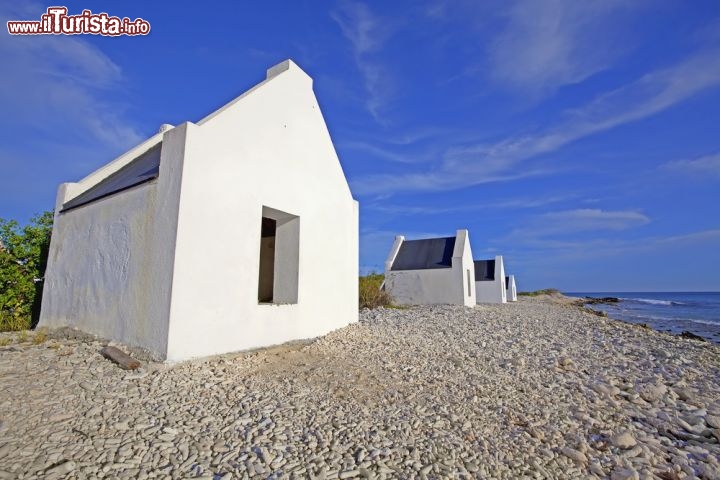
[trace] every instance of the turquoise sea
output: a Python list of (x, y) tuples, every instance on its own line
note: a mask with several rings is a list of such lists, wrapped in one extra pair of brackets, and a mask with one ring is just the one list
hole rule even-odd
[(678, 334), (684, 331), (688, 331), (720, 344), (720, 292), (564, 292), (567, 296), (600, 298), (604, 297), (619, 297), (620, 302), (613, 304), (601, 304), (591, 305), (593, 309), (605, 311), (609, 317), (634, 323), (646, 323), (654, 329)]

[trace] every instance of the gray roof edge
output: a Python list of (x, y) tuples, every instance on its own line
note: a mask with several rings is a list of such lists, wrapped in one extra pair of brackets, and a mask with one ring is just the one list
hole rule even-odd
[(60, 213), (103, 199), (154, 179), (159, 176), (160, 159), (162, 150), (162, 141), (147, 149), (117, 170), (83, 191), (64, 202)]
[(154, 147), (163, 142), (162, 138), (165, 132), (159, 132), (138, 144), (106, 164), (94, 171), (75, 183), (79, 185), (86, 186), (85, 184), (90, 183), (84, 190), (91, 188), (101, 181), (105, 179)]

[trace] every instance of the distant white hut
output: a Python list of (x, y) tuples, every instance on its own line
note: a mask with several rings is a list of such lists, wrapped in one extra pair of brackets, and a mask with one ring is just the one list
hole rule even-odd
[(517, 295), (516, 284), (514, 275), (510, 275), (505, 277), (506, 291), (507, 302), (513, 302), (517, 301)]
[(477, 303), (506, 303), (507, 299), (507, 291), (505, 283), (505, 274), (502, 256), (497, 256), (492, 260), (478, 260), (474, 261), (475, 285)]
[(410, 305), (431, 304), (450, 304), (474, 306), (476, 302), (472, 255), (467, 230), (458, 230), (455, 237), (450, 237), (414, 240), (407, 240), (402, 236), (397, 236), (385, 264), (385, 280), (384, 287), (397, 303)]
[(155, 352), (172, 361), (255, 348), (321, 335), (358, 320), (358, 203), (354, 202), (312, 87), (313, 80), (289, 59), (269, 69), (264, 81), (198, 122), (163, 127), (161, 131), (77, 183), (65, 183), (59, 187), (39, 326), (69, 326)]

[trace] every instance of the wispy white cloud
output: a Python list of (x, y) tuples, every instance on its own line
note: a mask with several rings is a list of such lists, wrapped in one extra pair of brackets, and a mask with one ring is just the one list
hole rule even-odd
[(661, 166), (662, 169), (671, 171), (677, 173), (692, 175), (712, 176), (710, 177), (720, 176), (720, 152), (708, 155), (692, 159), (687, 159), (671, 161), (666, 163)]
[(423, 13), (427, 16), (433, 18), (441, 18), (447, 15), (448, 6), (446, 1), (435, 1), (433, 2), (429, 2), (425, 7)]
[[(660, 246), (680, 244), (691, 243), (701, 243), (720, 240), (720, 228), (715, 229), (711, 229), (685, 234), (663, 237), (657, 237), (652, 239), (651, 244), (653, 245)], [(638, 245), (639, 248), (642, 248), (642, 245)]]
[(341, 4), (338, 10), (331, 13), (331, 17), (337, 22), (346, 38), (350, 41), (356, 54), (361, 55), (375, 51), (382, 46), (388, 35), (387, 28), (383, 26), (379, 20), (370, 10), (366, 4), (359, 2), (346, 1)]
[[(552, 286), (571, 291), (602, 291), (675, 290), (680, 286), (685, 289), (705, 290), (719, 288), (713, 275), (703, 277), (697, 261), (705, 261), (711, 272), (713, 267), (709, 259), (699, 260), (707, 256), (706, 252), (720, 242), (720, 228), (711, 228), (677, 235), (655, 235), (632, 239), (617, 236), (585, 238), (581, 240), (548, 238), (538, 239), (517, 238), (504, 240), (503, 255), (512, 262), (514, 272), (526, 291), (531, 283), (536, 289)], [(672, 276), (657, 275), (657, 271), (647, 267), (647, 259), (664, 259), (676, 257), (681, 254), (686, 260)], [(609, 272), (618, 270), (610, 267), (614, 264), (632, 269), (635, 273), (618, 277)], [(681, 283), (673, 283), (679, 279)]]
[(532, 198), (518, 198), (497, 202), (493, 202), (486, 204), (487, 208), (491, 208), (495, 209), (499, 208), (506, 209), (525, 209), (542, 207), (548, 205), (566, 201), (575, 197), (571, 195), (554, 196), (548, 196)]
[(430, 171), (396, 175), (375, 175), (357, 179), (353, 184), (359, 193), (380, 193), (410, 191), (433, 191), (450, 190), (484, 183), (513, 180), (550, 173), (556, 170), (540, 163), (529, 164), (526, 160), (554, 152), (571, 143), (591, 135), (655, 115), (697, 94), (720, 85), (720, 50), (714, 49), (700, 52), (671, 67), (657, 70), (643, 76), (634, 82), (601, 95), (581, 108), (566, 112), (561, 121), (539, 133), (511, 137), (492, 144), (474, 144), (448, 147), (442, 158), (442, 162)]
[(522, 227), (516, 229), (508, 235), (507, 239), (518, 238), (525, 242), (533, 242), (539, 239), (545, 244), (549, 236), (552, 242), (558, 242), (558, 246), (566, 247), (568, 242), (573, 242), (572, 235), (587, 232), (619, 231), (646, 225), (652, 220), (641, 212), (628, 210), (620, 211), (607, 211), (599, 209), (575, 209), (562, 211), (549, 212), (534, 216), (527, 220)]
[(598, 97), (595, 101), (581, 109), (570, 112), (568, 124), (574, 127), (559, 143), (563, 144), (581, 137), (654, 115), (709, 88), (716, 87), (720, 84), (720, 49), (712, 49), (700, 52), (669, 68), (658, 70), (645, 75), (636, 82)]
[(382, 142), (394, 145), (400, 145), (405, 146), (434, 140), (451, 134), (458, 135), (458, 129), (445, 126), (424, 126), (405, 131), (395, 131), (388, 135), (383, 135)]
[[(441, 158), (443, 150), (440, 144), (442, 139), (450, 136), (456, 140), (469, 135), (456, 129), (450, 129), (444, 126), (437, 127), (419, 127), (403, 130), (395, 129), (391, 132), (383, 131), (382, 134), (376, 133), (366, 133), (362, 135), (362, 139), (341, 141), (336, 144), (338, 149), (362, 152), (370, 159), (378, 159), (395, 163), (416, 164), (429, 162)], [(359, 132), (349, 131), (346, 136), (357, 136)]]
[(422, 191), (429, 192), (448, 191), (487, 183), (504, 182), (548, 174), (551, 170), (544, 168), (529, 168), (518, 171), (510, 171), (500, 174), (495, 173), (479, 172), (469, 175), (463, 171), (451, 171), (441, 168), (434, 171), (395, 175), (396, 174), (378, 174), (361, 177), (351, 181), (353, 191), (360, 195), (374, 194), (389, 195), (401, 192), (415, 192)]
[(545, 213), (536, 218), (533, 233), (547, 235), (560, 233), (611, 230), (621, 230), (644, 225), (650, 222), (650, 218), (638, 211), (607, 211), (599, 209), (577, 209), (571, 210)]
[(491, 44), (489, 49), (492, 75), (498, 82), (536, 94), (551, 92), (561, 86), (579, 82), (609, 66), (619, 50), (606, 33), (611, 30), (617, 32), (618, 14), (629, 7), (627, 2), (609, 0), (595, 1), (549, 0), (540, 2), (535, 0), (517, 0), (510, 3), (505, 13), (506, 24)]
[(464, 212), (472, 212), (488, 210), (509, 209), (530, 209), (537, 208), (565, 201), (573, 197), (570, 195), (564, 196), (552, 196), (540, 198), (518, 198), (492, 202), (482, 201), (472, 204), (453, 205), (447, 207), (427, 206), (394, 205), (385, 203), (379, 204), (371, 204), (363, 208), (385, 213), (401, 215), (421, 215), (425, 216)]
[(508, 237), (503, 240), (508, 247), (516, 252), (514, 259), (526, 267), (564, 260), (580, 260), (584, 261), (594, 258), (600, 258), (631, 254), (647, 254), (651, 252), (668, 251), (677, 252), (678, 248), (702, 247), (715, 244), (720, 240), (720, 227), (670, 236), (654, 235), (631, 239), (614, 236), (608, 237), (599, 237), (579, 240), (574, 238), (518, 237)]
[[(5, 35), (0, 43), (0, 58), (7, 67), (0, 76), (0, 102), (6, 111), (14, 111), (14, 122), (25, 123), (34, 130), (43, 129), (57, 135), (70, 132), (79, 137), (88, 136), (97, 141), (115, 148), (124, 148), (138, 141), (140, 137), (133, 124), (125, 119), (122, 103), (107, 99), (112, 96), (116, 98), (124, 83), (122, 69), (105, 54), (88, 42), (77, 37), (61, 36), (11, 36)], [(31, 5), (0, 8), (0, 24), (12, 19), (36, 19), (43, 12), (42, 8)]]
[(382, 47), (391, 34), (391, 29), (388, 24), (372, 13), (366, 4), (360, 2), (344, 1), (336, 10), (331, 13), (331, 17), (339, 26), (343, 34), (351, 44), (354, 59), (358, 69), (362, 74), (367, 95), (366, 107), (378, 123), (384, 124), (386, 123), (379, 111), (392, 91), (390, 76), (385, 66), (372, 58), (372, 54), (377, 53)]
[(361, 141), (348, 141), (337, 144), (338, 148), (353, 150), (363, 152), (372, 157), (395, 163), (413, 164), (426, 162), (432, 159), (436, 156), (435, 152), (426, 150), (419, 153), (408, 151), (400, 152), (378, 146), (378, 144)]
[(500, 87), (536, 100), (551, 94), (563, 86), (580, 83), (586, 79), (613, 66), (619, 58), (630, 52), (637, 37), (631, 24), (638, 10), (658, 4), (644, 0), (629, 2), (618, 0), (506, 0), (502, 2), (484, 2), (457, 0), (437, 0), (425, 9), (425, 15), (436, 21), (449, 22), (463, 26), (463, 32), (468, 35), (464, 42), (466, 49), (477, 51), (477, 59), (460, 69), (460, 73), (452, 77), (451, 81), (466, 77), (481, 77)]

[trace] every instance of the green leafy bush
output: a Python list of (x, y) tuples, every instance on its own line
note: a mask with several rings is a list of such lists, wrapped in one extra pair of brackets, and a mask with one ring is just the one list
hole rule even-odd
[(53, 212), (46, 212), (33, 218), (28, 225), (21, 228), (17, 221), (0, 219), (0, 331), (16, 331), (32, 328), (37, 323), (42, 295), (43, 278), (46, 266), (53, 219)]
[(360, 308), (376, 308), (382, 306), (387, 307), (392, 305), (392, 298), (387, 292), (381, 289), (381, 286), (384, 280), (384, 276), (380, 274), (371, 274), (359, 278), (359, 304)]
[(545, 289), (529, 292), (519, 292), (518, 295), (523, 296), (533, 296), (531, 297), (542, 295), (554, 295), (561, 294), (560, 290), (555, 289), (551, 288), (549, 289)]

